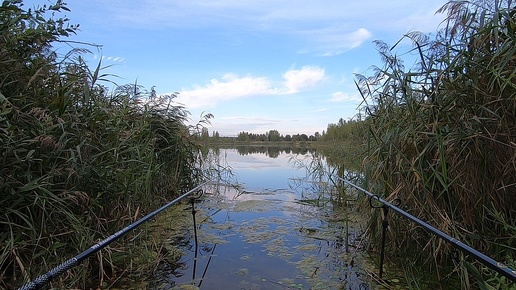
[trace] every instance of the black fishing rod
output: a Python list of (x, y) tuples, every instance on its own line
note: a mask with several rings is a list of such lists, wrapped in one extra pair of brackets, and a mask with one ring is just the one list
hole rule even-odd
[(358, 190), (363, 192), (371, 198), (370, 204), (373, 198), (377, 200), (385, 206), (391, 209), (415, 223), (423, 227), (427, 231), (439, 237), (449, 243), (456, 248), (464, 252), (469, 254), (488, 267), (506, 277), (510, 280), (516, 282), (516, 271), (484, 254), (464, 243), (454, 238), (434, 227), (426, 223), (394, 205), (381, 198), (377, 195), (370, 192), (336, 175), (335, 177)]
[(51, 280), (77, 265), (87, 258), (105, 247), (111, 243), (155, 216), (159, 213), (163, 211), (199, 189), (213, 180), (213, 178), (195, 187), (182, 195), (156, 210), (152, 212), (130, 225), (112, 235), (79, 254), (56, 267), (20, 288), (18, 290), (32, 290), (41, 289), (47, 285)]

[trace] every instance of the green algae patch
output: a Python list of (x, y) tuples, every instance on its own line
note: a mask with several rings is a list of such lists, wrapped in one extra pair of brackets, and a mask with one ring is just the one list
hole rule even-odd
[(305, 244), (303, 245), (299, 245), (294, 248), (297, 250), (303, 252), (313, 252), (317, 250), (320, 246), (316, 244)]
[(244, 200), (246, 201), (239, 202), (234, 206), (232, 210), (235, 212), (265, 212), (270, 211), (270, 209), (272, 205), (271, 201), (265, 200)]
[(247, 268), (243, 268), (241, 269), (240, 269), (237, 271), (238, 275), (243, 276), (247, 276), (249, 274), (249, 270)]
[(279, 237), (272, 240), (271, 240), (264, 245), (265, 249), (267, 250), (269, 255), (274, 256), (278, 256), (283, 258), (287, 260), (294, 255), (293, 251), (289, 247), (285, 245), (285, 241), (283, 237)]

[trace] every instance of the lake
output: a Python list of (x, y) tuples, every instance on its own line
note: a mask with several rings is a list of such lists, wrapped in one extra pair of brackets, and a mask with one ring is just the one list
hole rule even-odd
[(353, 205), (354, 197), (340, 198), (337, 190), (322, 171), (333, 170), (316, 150), (264, 149), (223, 149), (212, 151), (212, 162), (229, 170), (223, 172), (219, 181), (205, 189), (204, 193), (195, 203), (195, 229), (191, 205), (187, 202), (168, 211), (159, 217), (160, 233), (168, 245), (163, 249), (163, 257), (148, 285), (156, 289), (259, 289), (375, 289), (370, 273), (374, 271), (373, 262), (364, 250), (366, 241), (363, 235), (366, 218), (360, 215)]

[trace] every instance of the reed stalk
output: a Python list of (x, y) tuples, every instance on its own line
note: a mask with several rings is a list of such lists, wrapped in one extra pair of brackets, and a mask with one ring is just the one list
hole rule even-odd
[[(396, 52), (399, 43), (390, 48), (386, 43), (377, 42), (378, 49), (384, 61), (384, 67), (376, 67), (373, 76), (357, 76), (359, 87), (365, 102), (364, 109), (368, 114), (365, 122), (369, 129), (370, 149), (363, 165), (375, 192), (382, 193), (386, 199), (401, 198), (404, 209), (447, 233), (508, 264), (514, 263), (516, 184), (516, 69), (515, 53), (516, 41), (515, 3), (508, 1), (450, 1), (439, 10), (448, 15), (443, 27), (434, 38), (414, 31), (403, 36), (414, 44), (410, 53), (416, 60), (408, 69)], [(391, 246), (394, 250), (409, 249), (426, 252), (426, 264), (440, 271), (449, 260), (450, 246), (438, 239), (423, 232), (413, 225), (402, 220), (395, 220), (391, 225)], [(479, 287), (489, 280), (504, 280), (473, 261), (465, 261), (456, 270), (464, 288)], [(449, 275), (441, 271), (438, 275), (444, 284)], [(478, 268), (481, 275), (472, 275), (473, 268)]]
[[(111, 93), (105, 84), (113, 84), (100, 61), (94, 69), (90, 69), (81, 56), (88, 50), (77, 47), (62, 57), (52, 50), (51, 43), (76, 32), (77, 26), (67, 24), (69, 19), (46, 19), (48, 11), (59, 12), (68, 8), (61, 2), (25, 11), (20, 1), (3, 1), (0, 8), (0, 156), (2, 165), (0, 171), (0, 288), (14, 288), (49, 270), (75, 254), (118, 230), (179, 194), (184, 189), (189, 188), (201, 177), (199, 147), (193, 135), (194, 128), (187, 125), (188, 111), (173, 102), (174, 96), (157, 96), (153, 88), (149, 93), (136, 84), (117, 86)], [(109, 281), (117, 281), (120, 275), (141, 266), (133, 266), (130, 245), (136, 241), (147, 240), (138, 236), (141, 232), (135, 232), (125, 240), (112, 244), (104, 251), (86, 261), (84, 266), (71, 270), (60, 280), (54, 281), (53, 287), (78, 288), (101, 287)]]

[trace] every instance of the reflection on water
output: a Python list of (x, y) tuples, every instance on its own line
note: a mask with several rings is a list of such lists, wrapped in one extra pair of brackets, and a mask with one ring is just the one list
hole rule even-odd
[(283, 154), (306, 155), (306, 154), (316, 152), (316, 150), (312, 148), (304, 147), (298, 147), (275, 145), (276, 146), (261, 145), (263, 146), (257, 145), (240, 145), (233, 148), (241, 155), (253, 155), (259, 153), (271, 158), (277, 158)]
[[(178, 221), (193, 220), (191, 210), (175, 210), (166, 217), (170, 222), (171, 227), (186, 234), (170, 239), (182, 253), (181, 259), (174, 262), (162, 261), (150, 282), (151, 287), (159, 289), (197, 289), (193, 285), (202, 289), (370, 289), (372, 284), (366, 272), (367, 260), (362, 250), (361, 234), (363, 230), (362, 218), (351, 208), (340, 206), (334, 199), (335, 190), (325, 179), (306, 180), (306, 172), (298, 163), (309, 162), (301, 155), (281, 151), (272, 159), (270, 153), (257, 153), (241, 154), (236, 149), (222, 149), (220, 153), (233, 171), (232, 180), (224, 180), (208, 189), (200, 201), (195, 204), (195, 217), (198, 243), (196, 245), (192, 222), (183, 224)], [(227, 186), (237, 182), (239, 186)]]

